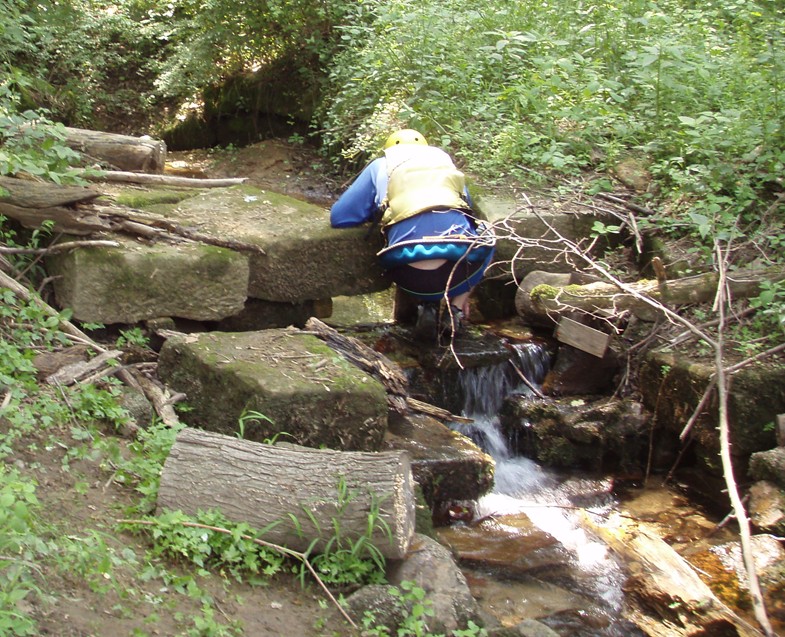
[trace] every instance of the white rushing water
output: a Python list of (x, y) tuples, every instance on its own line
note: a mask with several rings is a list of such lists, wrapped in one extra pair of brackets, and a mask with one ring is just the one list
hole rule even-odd
[[(500, 427), (497, 415), (506, 396), (513, 394), (535, 395), (510, 367), (500, 365), (481, 369), (467, 369), (462, 372), (461, 383), (465, 401), (464, 415), (475, 419), (472, 425), (455, 425), (455, 429), (473, 438), (496, 462), (494, 489), (477, 503), (477, 517), (492, 516), (502, 524), (505, 515), (524, 513), (534, 525), (557, 540), (572, 556), (571, 566), (595, 600), (601, 600), (606, 609), (613, 612), (621, 608), (623, 597), (621, 585), (624, 580), (623, 572), (610, 555), (605, 545), (590, 535), (580, 524), (578, 512), (571, 499), (586, 494), (601, 494), (589, 510), (600, 512), (612, 506), (611, 498), (606, 496), (610, 488), (610, 481), (602, 478), (563, 477), (540, 466), (533, 460), (512, 454)], [(519, 359), (515, 364), (533, 384), (539, 385), (547, 372), (547, 354), (534, 343), (517, 348)]]

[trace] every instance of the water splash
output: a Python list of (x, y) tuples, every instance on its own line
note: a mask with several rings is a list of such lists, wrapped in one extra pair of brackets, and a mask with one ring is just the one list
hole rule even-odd
[(623, 601), (621, 585), (624, 579), (623, 572), (609, 554), (606, 546), (594, 538), (581, 527), (578, 514), (572, 500), (577, 496), (584, 498), (586, 493), (599, 494), (592, 512), (606, 511), (613, 504), (606, 496), (611, 486), (608, 480), (564, 478), (541, 467), (535, 461), (513, 454), (501, 429), (497, 415), (506, 397), (513, 395), (535, 396), (529, 384), (539, 387), (548, 371), (549, 357), (544, 348), (534, 343), (515, 346), (513, 362), (530, 383), (524, 382), (512, 365), (498, 365), (480, 369), (467, 369), (462, 372), (460, 385), (464, 401), (463, 414), (474, 419), (472, 424), (454, 424), (453, 428), (473, 439), (480, 447), (494, 458), (496, 465), (494, 489), (477, 503), (477, 516), (502, 516), (524, 513), (535, 526), (554, 537), (574, 557), (572, 566), (576, 571), (576, 580), (583, 582), (591, 597), (602, 601), (608, 610), (619, 611)]

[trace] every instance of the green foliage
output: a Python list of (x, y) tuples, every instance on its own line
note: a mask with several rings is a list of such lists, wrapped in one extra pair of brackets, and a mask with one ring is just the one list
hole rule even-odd
[(140, 327), (135, 327), (119, 331), (121, 332), (116, 342), (117, 348), (122, 348), (128, 345), (132, 345), (143, 348), (147, 348), (150, 344), (150, 340), (149, 338)]
[[(389, 637), (393, 635), (400, 637), (444, 637), (444, 635), (435, 633), (430, 630), (427, 623), (434, 614), (431, 601), (427, 598), (425, 590), (412, 581), (403, 581), (398, 588), (392, 588), (390, 592), (394, 598), (394, 603), (401, 612), (403, 619), (398, 627), (393, 630), (387, 626), (378, 624), (373, 611), (366, 611), (361, 621), (364, 635), (379, 637)], [(470, 620), (465, 629), (456, 629), (450, 633), (450, 637), (487, 637), (487, 631)]]
[(678, 236), (693, 236), (704, 246), (715, 237), (746, 236), (764, 248), (770, 234), (760, 222), (761, 214), (771, 203), (785, 165), (782, 84), (785, 68), (784, 8), (768, 3), (740, 0), (730, 3), (714, 0), (697, 6), (678, 0), (657, 3), (521, 3), (508, 0), (490, 3), (397, 0), (381, 4), (368, 0), (353, 7), (352, 17), (337, 27), (341, 34), (340, 48), (330, 67), (330, 83), (318, 121), (327, 150), (357, 164), (377, 152), (389, 130), (406, 125), (421, 129), (432, 142), (446, 147), (486, 180), (516, 178), (529, 182), (589, 169), (609, 170), (625, 151), (642, 152), (649, 159), (654, 185), (649, 196), (670, 201), (667, 214), (651, 223)]
[(62, 124), (55, 124), (38, 113), (29, 110), (21, 113), (14, 112), (11, 105), (2, 98), (2, 85), (0, 85), (0, 175), (15, 175), (21, 172), (46, 178), (57, 183), (85, 183), (71, 166), (79, 162), (81, 156), (65, 144), (65, 132)]
[(161, 472), (165, 461), (176, 439), (177, 434), (182, 430), (183, 426), (170, 426), (158, 421), (140, 431), (131, 445), (132, 454), (129, 458), (119, 460), (115, 478), (119, 482), (131, 486), (141, 495), (141, 499), (134, 505), (133, 512), (144, 515), (154, 511), (156, 503)]
[[(356, 586), (372, 583), (380, 583), (384, 581), (385, 559), (378, 547), (371, 541), (378, 530), (391, 541), (391, 531), (381, 515), (380, 503), (371, 493), (371, 502), (367, 516), (366, 527), (359, 536), (348, 536), (340, 525), (341, 517), (357, 496), (357, 491), (350, 488), (345, 478), (341, 475), (337, 487), (336, 514), (332, 521), (332, 535), (323, 548), (312, 560), (312, 565), (326, 583), (343, 586)], [(318, 532), (318, 525), (311, 515), (311, 519)]]
[(0, 464), (0, 634), (18, 636), (37, 634), (33, 620), (20, 610), (18, 604), (32, 593), (38, 593), (38, 588), (33, 577), (36, 563), (45, 551), (45, 545), (38, 537), (34, 516), (38, 503), (35, 493), (35, 485), (21, 478), (17, 471)]
[[(282, 570), (285, 562), (284, 557), (281, 553), (252, 541), (258, 534), (245, 523), (232, 523), (218, 511), (200, 512), (194, 517), (187, 516), (180, 511), (164, 513), (154, 518), (150, 533), (153, 543), (152, 556), (163, 556), (193, 564), (205, 573), (210, 570), (253, 584), (259, 584)], [(215, 530), (218, 528), (230, 530), (230, 534)]]

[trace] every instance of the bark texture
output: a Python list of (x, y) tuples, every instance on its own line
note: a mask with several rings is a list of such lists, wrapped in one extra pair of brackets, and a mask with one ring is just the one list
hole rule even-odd
[(289, 444), (267, 445), (186, 427), (179, 434), (162, 471), (158, 497), (158, 509), (180, 510), (193, 515), (199, 510), (219, 509), (229, 520), (246, 523), (257, 529), (268, 529), (261, 539), (305, 552), (317, 538), (316, 550), (322, 549), (338, 529), (344, 547), (366, 533), (371, 512), (378, 509), (379, 518), (385, 524), (376, 524), (370, 541), (386, 558), (399, 559), (405, 555), (414, 531), (414, 497), (409, 456), (404, 452), (346, 452), (307, 448)]

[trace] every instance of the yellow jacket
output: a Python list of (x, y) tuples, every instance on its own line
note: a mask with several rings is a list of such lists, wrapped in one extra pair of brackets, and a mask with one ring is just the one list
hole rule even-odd
[(425, 211), (437, 208), (448, 209), (466, 209), (468, 205), (462, 196), (465, 188), (465, 178), (463, 173), (456, 168), (449, 155), (439, 148), (415, 144), (406, 144), (391, 147), (385, 151), (388, 181), (385, 201), (387, 206), (382, 218), (383, 227), (403, 220)]

